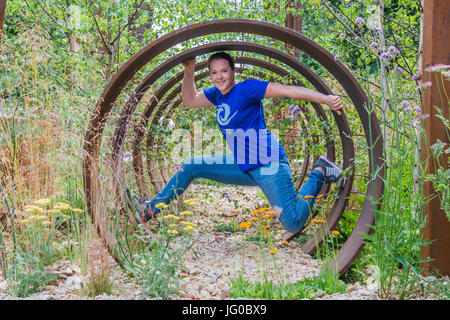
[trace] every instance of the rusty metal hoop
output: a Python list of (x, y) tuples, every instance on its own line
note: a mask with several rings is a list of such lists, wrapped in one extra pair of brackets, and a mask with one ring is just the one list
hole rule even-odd
[[(370, 150), (369, 159), (369, 175), (371, 179), (367, 187), (366, 198), (361, 214), (351, 234), (336, 256), (328, 266), (341, 274), (349, 267), (362, 249), (363, 245), (363, 234), (372, 232), (371, 226), (374, 222), (374, 203), (382, 196), (384, 171), (382, 159), (383, 153), (382, 149), (383, 143), (381, 132), (374, 112), (369, 111), (367, 97), (356, 80), (341, 62), (334, 60), (333, 55), (314, 42), (299, 33), (284, 27), (265, 22), (242, 19), (225, 19), (201, 23), (182, 28), (166, 35), (156, 40), (140, 51), (124, 64), (105, 89), (102, 94), (90, 120), (85, 139), (83, 158), (83, 180), (88, 209), (99, 234), (109, 249), (113, 251), (116, 244), (113, 232), (109, 229), (110, 225), (104, 223), (104, 218), (98, 208), (98, 199), (99, 183), (98, 178), (99, 156), (103, 130), (110, 112), (118, 96), (133, 75), (156, 56), (173, 46), (187, 40), (210, 34), (233, 32), (255, 34), (273, 38), (297, 48), (313, 58), (331, 73), (347, 93), (355, 106), (362, 123), (368, 145)], [(336, 123), (342, 122), (342, 116), (333, 113)]]

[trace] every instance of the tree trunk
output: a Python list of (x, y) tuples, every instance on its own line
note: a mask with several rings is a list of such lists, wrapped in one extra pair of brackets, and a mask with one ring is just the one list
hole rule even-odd
[(0, 0), (0, 40), (2, 35), (2, 31), (4, 20), (5, 12), (6, 8), (6, 4), (7, 0)]

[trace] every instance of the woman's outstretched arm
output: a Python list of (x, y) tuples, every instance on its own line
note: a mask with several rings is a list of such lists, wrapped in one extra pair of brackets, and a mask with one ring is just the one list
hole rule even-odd
[(184, 74), (182, 86), (182, 101), (185, 106), (191, 108), (209, 107), (213, 105), (206, 97), (203, 91), (197, 92), (194, 81), (195, 62), (195, 58), (186, 60), (182, 63), (185, 69)]
[(264, 98), (290, 98), (300, 100), (304, 100), (321, 104), (325, 104), (329, 106), (331, 110), (335, 111), (339, 115), (341, 115), (341, 109), (343, 108), (343, 104), (339, 96), (331, 95), (326, 95), (321, 93), (304, 87), (294, 86), (287, 86), (282, 84), (269, 82)]

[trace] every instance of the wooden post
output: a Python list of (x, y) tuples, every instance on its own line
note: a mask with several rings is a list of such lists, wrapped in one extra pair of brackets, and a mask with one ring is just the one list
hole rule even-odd
[[(422, 112), (431, 116), (424, 121), (427, 137), (422, 146), (422, 154), (424, 158), (430, 157), (426, 171), (427, 175), (437, 172), (437, 167), (430, 154), (430, 148), (438, 139), (447, 144), (445, 148), (449, 148), (449, 140), (444, 126), (441, 120), (436, 116), (437, 112), (434, 107), (439, 107), (443, 112), (445, 117), (449, 120), (449, 102), (447, 98), (450, 93), (450, 83), (445, 77), (441, 78), (439, 73), (424, 71), (428, 67), (439, 64), (445, 64), (450, 65), (450, 43), (449, 39), (450, 29), (450, 0), (424, 0), (423, 32), (422, 36), (423, 46), (423, 53), (421, 70), (423, 82), (431, 81), (433, 85), (424, 90)], [(436, 197), (426, 205), (425, 212), (427, 216), (427, 221), (424, 232), (425, 240), (436, 240), (431, 244), (423, 248), (422, 257), (434, 259), (434, 261), (423, 264), (425, 273), (438, 272), (443, 275), (450, 275), (450, 223), (441, 207), (440, 199)], [(426, 197), (437, 194), (430, 182), (425, 182), (424, 189)], [(440, 164), (448, 168), (447, 159), (449, 155), (444, 155), (440, 160)], [(447, 91), (447, 97), (443, 91)]]
[(5, 12), (6, 8), (6, 4), (7, 0), (0, 0), (0, 40), (2, 35), (2, 31), (4, 20)]

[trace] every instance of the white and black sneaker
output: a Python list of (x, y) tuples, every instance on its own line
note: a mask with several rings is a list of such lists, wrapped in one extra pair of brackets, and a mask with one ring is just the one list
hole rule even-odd
[(327, 183), (337, 183), (342, 177), (342, 169), (338, 167), (335, 163), (325, 156), (320, 156), (318, 160), (314, 165), (314, 168), (319, 167), (323, 169), (324, 178), (324, 182)]
[(134, 218), (137, 223), (140, 224), (144, 223), (151, 219), (155, 215), (150, 208), (149, 202), (146, 197), (140, 198), (134, 194), (132, 195), (129, 189), (127, 187), (124, 194), (125, 200), (129, 208), (133, 213)]

